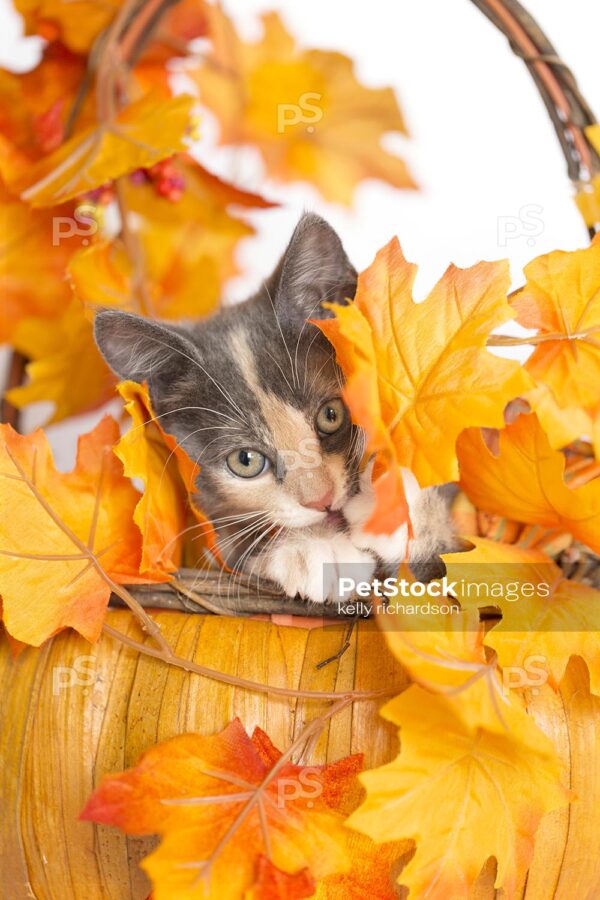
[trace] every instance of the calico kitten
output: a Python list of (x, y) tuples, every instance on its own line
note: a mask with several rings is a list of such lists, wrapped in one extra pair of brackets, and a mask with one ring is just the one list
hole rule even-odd
[[(392, 572), (407, 553), (407, 529), (404, 525), (392, 536), (375, 536), (362, 531), (374, 505), (369, 466), (361, 475), (359, 469), (364, 447), (363, 433), (353, 424), (341, 398), (343, 379), (332, 348), (319, 330), (307, 320), (332, 315), (320, 305), (325, 300), (341, 303), (351, 302), (356, 289), (356, 274), (335, 231), (316, 214), (303, 215), (274, 274), (252, 298), (200, 321), (181, 324), (161, 323), (116, 310), (100, 310), (95, 321), (96, 342), (108, 363), (120, 378), (147, 382), (154, 409), (166, 431), (172, 434), (201, 468), (197, 483), (200, 505), (215, 525), (221, 553), (228, 565), (277, 582), (287, 594), (321, 602), (337, 599), (337, 577), (345, 573), (366, 580), (386, 566)], [(453, 547), (454, 538), (445, 503), (438, 490), (421, 491), (409, 472), (405, 479), (415, 536), (408, 551), (417, 577), (431, 577), (440, 571), (438, 554)]]

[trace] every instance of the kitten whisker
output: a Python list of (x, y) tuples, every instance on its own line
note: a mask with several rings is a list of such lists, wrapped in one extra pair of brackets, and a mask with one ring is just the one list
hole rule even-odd
[(209, 379), (214, 385), (228, 403), (239, 413), (240, 420), (243, 425), (244, 420), (242, 411), (230, 395), (202, 365), (196, 360), (178, 348), (164, 342), (160, 341), (153, 335), (150, 339), (155, 343), (166, 348), (171, 351), (175, 351), (198, 367)]

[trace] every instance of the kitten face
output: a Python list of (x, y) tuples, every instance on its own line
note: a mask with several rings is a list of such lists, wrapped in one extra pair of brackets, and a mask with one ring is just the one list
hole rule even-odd
[[(152, 403), (164, 429), (172, 434), (201, 468), (197, 482), (200, 506), (215, 523), (228, 561), (268, 534), (326, 524), (334, 530), (343, 520), (339, 511), (356, 487), (362, 448), (362, 434), (353, 426), (341, 398), (343, 380), (332, 349), (320, 330), (307, 320), (330, 315), (320, 306), (322, 300), (341, 302), (355, 293), (355, 274), (334, 232), (322, 219), (309, 215), (302, 219), (281, 262), (265, 288), (244, 303), (223, 310), (208, 319), (187, 325), (165, 325), (115, 311), (101, 311), (96, 318), (96, 338), (105, 358), (120, 377), (148, 382)], [(243, 522), (247, 536), (240, 537)]]

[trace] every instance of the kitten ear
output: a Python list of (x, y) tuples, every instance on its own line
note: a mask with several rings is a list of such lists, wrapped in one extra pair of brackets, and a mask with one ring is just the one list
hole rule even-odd
[(196, 362), (197, 355), (193, 343), (172, 327), (130, 313), (104, 308), (97, 313), (94, 323), (94, 336), (99, 349), (109, 366), (121, 379), (140, 382), (167, 378), (170, 382)]
[(276, 307), (283, 318), (290, 317), (304, 322), (307, 318), (328, 318), (333, 314), (321, 306), (322, 301), (344, 304), (355, 296), (357, 275), (344, 250), (339, 236), (327, 222), (316, 214), (308, 213), (303, 215), (294, 232), (276, 273), (278, 278), (275, 296)]

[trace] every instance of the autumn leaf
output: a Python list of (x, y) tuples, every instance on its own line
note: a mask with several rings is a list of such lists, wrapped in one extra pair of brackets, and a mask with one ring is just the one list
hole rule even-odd
[[(68, 5), (58, 0), (15, 0), (15, 8), (23, 16), (27, 35), (40, 35), (49, 41), (59, 41), (78, 54), (87, 54), (122, 6), (122, 0), (108, 0), (99, 4), (91, 0), (72, 0)], [(205, 16), (203, 0), (183, 0), (173, 8), (167, 10), (161, 20), (161, 40), (170, 44), (170, 58), (177, 55), (177, 40), (189, 41), (205, 33)], [(157, 54), (153, 43), (147, 53), (153, 55)]]
[(179, 735), (145, 752), (135, 767), (119, 775), (106, 776), (87, 803), (81, 818), (119, 827), (128, 834), (161, 834), (161, 845), (141, 863), (152, 880), (154, 900), (205, 898), (237, 899), (256, 883), (265, 855), (280, 872), (299, 877), (308, 870), (315, 880), (350, 868), (343, 815), (335, 808), (340, 796), (346, 793), (360, 766), (360, 757), (350, 757), (328, 766), (298, 766), (287, 761), (258, 728), (250, 739), (237, 718), (216, 736)]
[(155, 576), (167, 576), (177, 570), (181, 560), (181, 536), (186, 524), (186, 492), (184, 488), (175, 455), (166, 445), (161, 431), (151, 412), (147, 390), (134, 382), (123, 382), (117, 387), (125, 403), (125, 409), (133, 422), (115, 448), (115, 454), (123, 464), (125, 475), (130, 478), (141, 478), (144, 482), (144, 491), (135, 509), (134, 519), (142, 534), (142, 554), (140, 573)]
[[(86, 61), (60, 44), (54, 43), (45, 47), (37, 65), (29, 71), (17, 74), (0, 69), (0, 170), (5, 178), (10, 179), (13, 168), (32, 164), (46, 154), (56, 149), (65, 137), (65, 128), (71, 114), (79, 87), (85, 76)], [(95, 113), (93, 98), (88, 95), (78, 106), (77, 122), (80, 127), (88, 126), (94, 121)]]
[(422, 486), (454, 480), (459, 476), (454, 442), (462, 430), (472, 424), (502, 427), (504, 406), (530, 384), (518, 363), (493, 356), (485, 348), (486, 339), (493, 329), (512, 317), (507, 301), (508, 269), (506, 263), (479, 263), (465, 270), (451, 266), (424, 301), (416, 304), (411, 294), (417, 266), (406, 262), (396, 238), (378, 253), (373, 264), (360, 275), (355, 302), (346, 306), (333, 306), (335, 318), (317, 323), (332, 343), (347, 380), (345, 396), (355, 421), (367, 431), (369, 452), (377, 452), (389, 480), (395, 483), (396, 495), (391, 500), (392, 486), (381, 492), (380, 501), (368, 526), (377, 531), (386, 496), (389, 507), (402, 502), (398, 488), (400, 467), (410, 468)]
[(189, 157), (172, 160), (172, 178), (180, 184), (181, 195), (176, 201), (160, 195), (142, 172), (121, 184), (122, 200), (128, 215), (134, 216), (140, 248), (143, 285), (138, 285), (139, 275), (122, 241), (99, 242), (76, 255), (69, 266), (69, 274), (76, 293), (87, 304), (93, 306), (110, 306), (167, 319), (202, 316), (214, 310), (221, 296), (224, 281), (238, 272), (233, 256), (240, 240), (253, 234), (255, 230), (230, 211), (231, 205), (262, 209), (272, 204), (257, 195), (242, 191), (220, 180)]
[(496, 606), (501, 612), (502, 618), (485, 637), (485, 645), (496, 651), (499, 664), (507, 668), (506, 683), (510, 688), (531, 686), (526, 676), (530, 670), (544, 683), (548, 682), (556, 691), (572, 655), (581, 656), (589, 666), (591, 690), (600, 693), (600, 592), (589, 585), (566, 579), (561, 570), (546, 554), (537, 549), (519, 547), (474, 537), (475, 549), (468, 554), (447, 554), (443, 556), (450, 580), (457, 579), (457, 598), (463, 607), (476, 611), (482, 607)]
[(327, 200), (349, 204), (356, 184), (366, 178), (378, 178), (398, 188), (411, 188), (415, 186), (404, 162), (381, 147), (381, 137), (388, 132), (407, 133), (393, 91), (389, 88), (377, 89), (364, 87), (355, 77), (352, 60), (340, 53), (299, 49), (275, 12), (262, 16), (263, 38), (253, 43), (242, 42), (232, 22), (216, 4), (207, 7), (212, 48), (206, 59), (191, 75), (200, 87), (201, 101), (215, 113), (221, 125), (221, 140), (228, 144), (252, 144), (260, 149), (270, 175), (285, 181), (300, 179), (313, 182)]
[(37, 646), (62, 629), (72, 627), (92, 642), (99, 637), (112, 585), (140, 581), (140, 535), (132, 517), (140, 495), (123, 475), (122, 466), (111, 450), (119, 435), (117, 423), (106, 416), (93, 431), (79, 439), (77, 461), (73, 471), (64, 475), (55, 470), (47, 437), (39, 430), (28, 436), (20, 436), (8, 425), (0, 425), (0, 593), (3, 599), (4, 622), (9, 633), (18, 640)]
[(535, 412), (542, 427), (548, 438), (550, 445), (555, 449), (560, 449), (566, 446), (583, 435), (591, 435), (594, 429), (595, 414), (576, 405), (565, 407), (560, 407), (551, 390), (546, 384), (541, 381), (524, 395), (531, 408)]
[(365, 802), (346, 820), (348, 825), (380, 842), (411, 837), (416, 843), (416, 852), (398, 880), (409, 887), (411, 896), (441, 900), (467, 898), (485, 860), (494, 855), (498, 863), (496, 885), (504, 889), (507, 900), (514, 897), (531, 861), (535, 833), (543, 814), (567, 802), (568, 794), (559, 784), (560, 764), (550, 742), (527, 715), (516, 698), (509, 698), (503, 707), (504, 729), (490, 730), (472, 719), (472, 704), (486, 703), (473, 698), (478, 693), (485, 696), (488, 687), (479, 680), (468, 691), (449, 697), (429, 693), (415, 684), (383, 707), (382, 716), (400, 726), (401, 752), (396, 759), (382, 767), (362, 773), (360, 779), (368, 792)]
[(45, 318), (26, 317), (14, 328), (11, 343), (31, 360), (26, 367), (28, 379), (26, 384), (13, 388), (6, 392), (7, 400), (20, 409), (31, 403), (42, 401), (53, 403), (53, 411), (48, 422), (57, 422), (72, 415), (96, 408), (114, 397), (115, 379), (100, 354), (94, 341), (92, 325), (80, 302), (75, 298), (60, 317), (50, 326)]
[(589, 248), (570, 252), (556, 251), (537, 258), (525, 267), (526, 284), (511, 301), (519, 323), (528, 328), (537, 329), (538, 338), (542, 339), (524, 365), (532, 377), (548, 386), (560, 407), (576, 406), (585, 407), (597, 404), (600, 380), (600, 241), (595, 240)]
[(124, 174), (152, 164), (185, 148), (185, 138), (189, 125), (194, 99), (185, 94), (167, 99), (148, 93), (145, 97), (130, 104), (117, 115), (113, 123), (100, 123), (81, 130), (52, 153), (31, 164), (15, 165), (14, 170), (5, 165), (3, 175), (9, 189), (15, 192), (34, 207), (53, 206), (98, 187)]
[(244, 892), (244, 900), (299, 900), (315, 896), (315, 883), (308, 869), (302, 869), (295, 873), (290, 874), (279, 869), (265, 856), (258, 856), (256, 864), (257, 877), (255, 882), (249, 889)]
[(107, 0), (101, 3), (96, 3), (91, 0), (78, 0), (65, 4), (58, 0), (15, 0), (15, 8), (24, 18), (27, 35), (38, 34), (49, 40), (60, 39), (65, 45), (75, 52), (83, 54), (90, 50), (95, 39), (108, 25), (122, 5), (122, 0)]
[[(592, 228), (600, 223), (600, 174), (596, 174), (587, 182), (581, 183), (575, 198), (577, 205), (586, 225), (590, 228)], [(586, 128), (585, 133), (596, 152), (600, 155), (600, 124), (596, 123)]]
[(78, 224), (74, 216), (76, 208), (74, 204), (66, 204), (61, 210), (61, 217), (57, 216), (56, 211), (32, 210), (23, 202), (11, 196), (0, 185), (0, 289), (2, 296), (2, 314), (0, 318), (0, 342), (9, 341), (15, 346), (14, 334), (18, 322), (27, 317), (46, 320), (43, 329), (48, 330), (48, 322), (61, 316), (70, 304), (72, 296), (69, 286), (65, 280), (65, 269), (74, 253), (82, 246), (93, 223), (89, 219), (84, 227), (80, 221), (81, 232), (70, 226)]
[(600, 478), (575, 489), (568, 487), (564, 480), (565, 458), (560, 452), (552, 449), (535, 415), (520, 415), (516, 421), (501, 431), (499, 437), (499, 456), (493, 456), (478, 429), (470, 429), (460, 436), (457, 446), (460, 463), (461, 484), (469, 497), (480, 509), (526, 523), (542, 525), (568, 532), (581, 542), (600, 553)]
[[(378, 614), (377, 623), (384, 633), (389, 649), (408, 672), (412, 681), (431, 691), (436, 692), (468, 688), (469, 684), (483, 676), (489, 676), (490, 689), (495, 690), (495, 685), (491, 680), (494, 673), (485, 655), (483, 626), (479, 622), (478, 610), (455, 608), (453, 612), (431, 612), (424, 603), (420, 612), (416, 598), (410, 600), (417, 608), (410, 611), (404, 611), (402, 602), (391, 599), (384, 613)], [(436, 603), (456, 604), (454, 598), (435, 599)], [(462, 554), (455, 554), (455, 558), (462, 558)], [(491, 705), (494, 706), (494, 698), (490, 697)]]
[(125, 403), (125, 408), (132, 420), (131, 427), (123, 436), (115, 448), (116, 455), (122, 461), (125, 474), (131, 478), (141, 478), (146, 488), (136, 507), (134, 519), (142, 535), (142, 555), (140, 573), (156, 578), (165, 577), (176, 571), (181, 562), (181, 537), (186, 528), (187, 516), (187, 488), (183, 481), (174, 447), (166, 444), (165, 435), (152, 411), (147, 390), (144, 386), (131, 382), (123, 382), (117, 387)]

